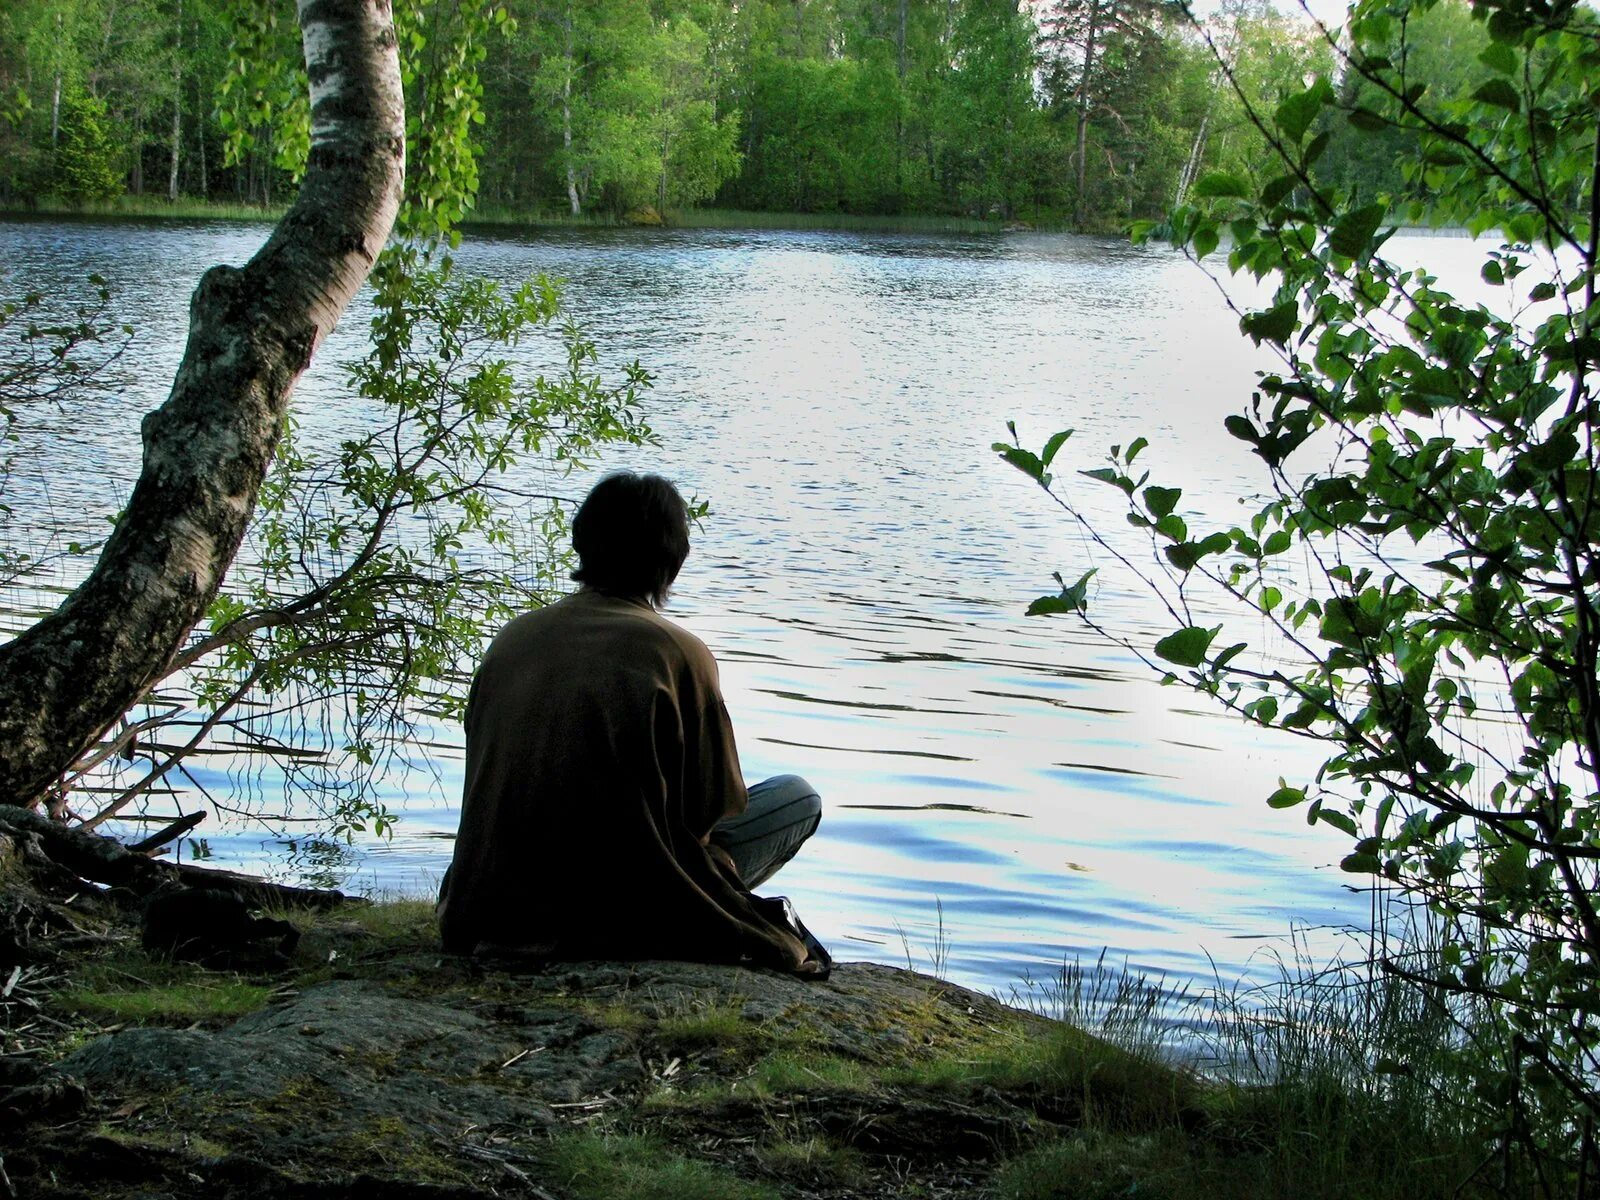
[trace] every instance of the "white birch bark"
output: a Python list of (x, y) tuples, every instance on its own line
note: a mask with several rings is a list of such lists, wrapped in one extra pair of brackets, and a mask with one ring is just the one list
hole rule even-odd
[(172, 122), (171, 131), (171, 151), (168, 190), (168, 201), (176, 201), (178, 197), (180, 156), (182, 127), (182, 71), (183, 55), (182, 0), (178, 0), (175, 21), (177, 45), (174, 57)]
[(1086, 210), (1084, 192), (1086, 182), (1087, 132), (1093, 101), (1091, 90), (1091, 78), (1096, 66), (1097, 41), (1101, 11), (1100, 0), (1089, 0), (1089, 19), (1084, 52), (1084, 58), (1078, 91), (1074, 167), (1075, 190), (1073, 223), (1075, 228), (1083, 228)]
[(56, 43), (55, 49), (56, 65), (53, 82), (51, 113), (51, 146), (53, 151), (57, 148), (59, 141), (60, 111), (63, 77), (60, 63), (65, 49), (61, 46), (63, 20), (61, 12), (56, 12)]
[(130, 500), (90, 576), (50, 615), (0, 650), (0, 800), (30, 805), (158, 678), (203, 615), (239, 545), (282, 430), (293, 385), (365, 278), (389, 235), (400, 200), (404, 161), (403, 100), (389, 0), (298, 0), (299, 16), (311, 93), (312, 135), (307, 171), (297, 199), (262, 249), (243, 268), (215, 267), (204, 276), (192, 300), (189, 338), (170, 396), (143, 424), (144, 465)]
[(575, 48), (574, 14), (569, 2), (564, 26), (565, 34), (565, 54), (562, 99), (562, 125), (565, 177), (571, 215), (575, 217), (581, 215), (581, 203), (572, 156), (573, 135), (572, 126), (571, 98)]

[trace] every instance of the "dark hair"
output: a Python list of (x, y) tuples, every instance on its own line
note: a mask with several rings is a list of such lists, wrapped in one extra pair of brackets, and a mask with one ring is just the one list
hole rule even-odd
[(689, 508), (672, 482), (660, 476), (621, 471), (610, 474), (597, 483), (578, 509), (572, 525), (573, 545), (581, 563), (572, 578), (597, 590), (646, 599), (654, 606), (661, 606), (689, 551)]

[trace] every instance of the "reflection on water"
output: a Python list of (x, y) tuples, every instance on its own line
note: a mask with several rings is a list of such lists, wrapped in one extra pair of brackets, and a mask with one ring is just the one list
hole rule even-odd
[[(1075, 426), (1057, 473), (1093, 466), (1105, 446), (1146, 435), (1152, 468), (1186, 489), (1185, 500), (1227, 516), (1256, 485), (1244, 450), (1221, 431), (1221, 417), (1248, 396), (1256, 359), (1210, 281), (1174, 254), (1089, 238), (588, 230), (468, 239), (460, 267), (510, 281), (538, 269), (566, 279), (569, 301), (613, 364), (637, 357), (658, 377), (650, 415), (664, 445), (614, 462), (663, 470), (713, 506), (669, 610), (716, 651), (750, 779), (793, 770), (816, 783), (828, 807), (819, 835), (776, 882), (839, 953), (925, 964), (942, 934), (955, 979), (997, 989), (1101, 952), (1167, 978), (1238, 976), (1259, 938), (1362, 919), (1364, 906), (1327, 866), (1342, 850), (1340, 836), (1267, 811), (1262, 798), (1315, 764), (1300, 746), (1209, 715), (1069, 620), (1020, 616), (1056, 569), (1070, 575), (1098, 563), (1093, 547), (1037, 489), (988, 450), (1014, 418), (1028, 443)], [(181, 350), (187, 295), (205, 265), (246, 258), (262, 236), (259, 227), (0, 223), (0, 246), (14, 282), (50, 290), (93, 269), (114, 281), (141, 330), (121, 390), (66, 413), (28, 413), (26, 509), (77, 534), (115, 508), (137, 469), (137, 419), (161, 398)], [(286, 841), (238, 826), (205, 831), (212, 861), (389, 892), (431, 889), (447, 863), (461, 773), (455, 730), (439, 728), (417, 753), (428, 769), (388, 780), (389, 802), (406, 813), (394, 840), (345, 848), (301, 836)], [(359, 418), (343, 400), (338, 360), (354, 355), (368, 315), (357, 307), (301, 386), (302, 438), (326, 437)], [(1105, 583), (1093, 598), (1098, 619), (1122, 635), (1149, 641), (1167, 631), (1165, 617), (1142, 597)], [(1113, 491), (1085, 482), (1073, 497), (1108, 531), (1123, 527)], [(206, 787), (227, 795), (234, 778), (224, 762), (197, 771)], [(553, 342), (518, 348), (527, 370), (549, 365)]]

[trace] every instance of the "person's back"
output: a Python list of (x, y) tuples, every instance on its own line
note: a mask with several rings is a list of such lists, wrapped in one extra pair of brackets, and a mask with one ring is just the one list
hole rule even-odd
[[(618, 587), (618, 570), (591, 571), (615, 538), (597, 552), (591, 502), (619, 479), (613, 476), (596, 488), (574, 526), (584, 571), (602, 576), (571, 597), (513, 620), (493, 642), (475, 677), (466, 720), (467, 761), (462, 819), (452, 864), (441, 892), (439, 915), (445, 948), (465, 954), (482, 945), (525, 948), (549, 957), (675, 957), (711, 961), (751, 960), (794, 970), (807, 960), (806, 948), (749, 894), (731, 857), (709, 840), (714, 826), (745, 811), (747, 797), (712, 655), (701, 642), (653, 610), (687, 553), (687, 531), (651, 584)], [(808, 794), (812, 815), (794, 845), (815, 828), (815, 794)]]

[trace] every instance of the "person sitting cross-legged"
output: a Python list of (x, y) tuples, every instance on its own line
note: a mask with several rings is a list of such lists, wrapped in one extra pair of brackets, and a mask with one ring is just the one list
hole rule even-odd
[(466, 776), (459, 832), (437, 906), (444, 947), (458, 953), (509, 951), (538, 958), (666, 958), (765, 965), (805, 975), (826, 975), (830, 959), (783, 903), (752, 895), (819, 826), (821, 809), (817, 792), (796, 775), (781, 776), (746, 789), (714, 660), (704, 643), (658, 612), (689, 551), (689, 511), (677, 489), (663, 477), (622, 472), (602, 478), (579, 508), (572, 527), (580, 591), (514, 619), (494, 638), (473, 680), (466, 716)]

